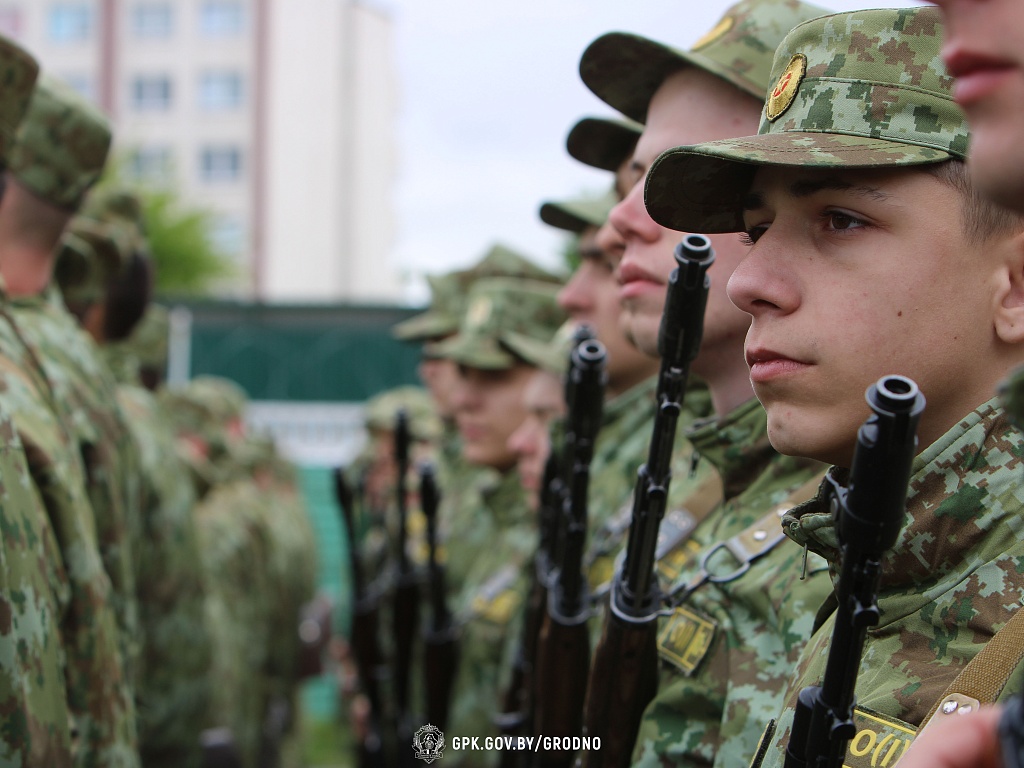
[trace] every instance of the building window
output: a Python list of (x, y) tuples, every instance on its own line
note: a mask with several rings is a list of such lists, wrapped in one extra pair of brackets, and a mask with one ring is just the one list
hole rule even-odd
[(22, 36), (23, 30), (23, 19), (21, 9), (14, 7), (4, 6), (0, 8), (0, 33), (11, 38), (18, 39)]
[(92, 9), (88, 3), (58, 3), (51, 6), (48, 21), (49, 36), (51, 40), (61, 43), (83, 42), (89, 39), (92, 33), (93, 21)]
[(88, 101), (95, 103), (96, 99), (96, 90), (94, 78), (88, 74), (78, 73), (63, 73), (60, 78), (79, 95)]
[(237, 146), (212, 146), (202, 149), (200, 156), (200, 176), (202, 181), (212, 183), (237, 181), (241, 176), (241, 166), (242, 162), (241, 151)]
[(202, 74), (200, 79), (199, 96), (200, 107), (205, 110), (215, 111), (236, 109), (242, 105), (242, 75), (236, 72), (208, 72)]
[(128, 171), (134, 180), (160, 185), (170, 181), (173, 173), (173, 161), (172, 150), (168, 147), (142, 147), (129, 154)]
[(201, 6), (200, 17), (200, 29), (203, 35), (209, 37), (225, 37), (236, 36), (242, 33), (244, 24), (244, 14), (242, 3), (238, 0), (205, 0)]
[(220, 252), (227, 256), (236, 258), (242, 254), (245, 240), (245, 225), (240, 217), (224, 216), (218, 218), (212, 227), (210, 234), (214, 247)]
[(131, 90), (131, 102), (133, 109), (140, 111), (162, 111), (167, 110), (171, 107), (172, 93), (172, 86), (170, 77), (163, 75), (155, 76), (139, 76), (132, 81)]
[(171, 4), (164, 2), (146, 2), (137, 4), (133, 9), (132, 18), (132, 27), (135, 37), (145, 39), (164, 39), (171, 36), (173, 19)]

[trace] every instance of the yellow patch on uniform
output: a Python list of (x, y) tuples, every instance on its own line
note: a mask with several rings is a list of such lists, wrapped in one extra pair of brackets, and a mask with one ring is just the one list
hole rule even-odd
[(869, 710), (857, 707), (854, 711), (854, 721), (856, 733), (849, 743), (844, 764), (845, 768), (892, 768), (913, 742), (916, 732), (916, 728), (898, 719)]
[(733, 17), (727, 16), (719, 21), (718, 24), (704, 35), (692, 46), (691, 50), (698, 50), (718, 40), (730, 31), (734, 25), (735, 21)]
[(806, 73), (807, 59), (803, 54), (795, 54), (779, 78), (775, 86), (769, 94), (766, 104), (766, 116), (769, 121), (774, 121), (784, 113), (794, 101), (798, 88)]
[(692, 674), (709, 650), (717, 624), (681, 606), (676, 608), (664, 625), (658, 636), (658, 648), (660, 656), (674, 665), (687, 675)]
[(483, 619), (496, 625), (507, 625), (520, 602), (519, 596), (515, 590), (510, 589), (500, 593), (488, 601), (482, 596), (476, 596), (473, 601), (473, 612)]
[(490, 297), (484, 296), (479, 296), (474, 299), (471, 305), (467, 308), (466, 323), (468, 328), (480, 328), (489, 320), (493, 310), (493, 305)]
[(657, 561), (657, 572), (665, 583), (673, 584), (684, 569), (695, 560), (702, 550), (701, 545), (688, 539)]

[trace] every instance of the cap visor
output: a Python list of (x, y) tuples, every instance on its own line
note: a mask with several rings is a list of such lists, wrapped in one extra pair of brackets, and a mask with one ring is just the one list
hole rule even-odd
[(650, 216), (661, 225), (678, 231), (708, 233), (738, 232), (743, 230), (742, 205), (757, 169), (763, 166), (775, 166), (815, 168), (865, 168), (921, 165), (942, 162), (954, 156), (940, 148), (908, 144), (874, 137), (791, 131), (679, 147), (666, 151), (655, 160), (646, 180), (645, 203)]
[(503, 370), (513, 367), (517, 361), (513, 355), (501, 348), (500, 344), (495, 339), (461, 334), (431, 346), (431, 352), (436, 357), (448, 358), (460, 364), (473, 368), (485, 370)]
[(406, 341), (429, 340), (451, 335), (458, 330), (458, 319), (431, 311), (427, 311), (394, 325), (391, 332), (394, 339)]

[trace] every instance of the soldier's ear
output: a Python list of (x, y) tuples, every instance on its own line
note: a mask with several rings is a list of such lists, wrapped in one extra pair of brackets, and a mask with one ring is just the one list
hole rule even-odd
[(1004, 257), (1000, 263), (994, 309), (994, 325), (998, 338), (1008, 344), (1024, 344), (1024, 232), (1017, 232), (1007, 236), (1004, 242), (998, 244), (1000, 251), (1005, 247)]

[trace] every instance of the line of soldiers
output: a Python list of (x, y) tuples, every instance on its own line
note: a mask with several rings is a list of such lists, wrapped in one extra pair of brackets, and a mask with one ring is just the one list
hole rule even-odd
[(178, 390), (164, 388), (169, 326), (166, 310), (150, 303), (154, 272), (139, 198), (129, 191), (97, 184), (107, 162), (112, 137), (109, 121), (62, 82), (42, 72), (29, 52), (0, 37), (0, 154), (4, 169), (0, 210), (0, 524), (3, 534), (0, 557), (0, 764), (7, 766), (277, 766), (294, 746), (297, 683), (324, 638), (309, 630), (305, 649), (299, 632), (303, 605), (314, 598), (317, 552), (293, 469), (266, 439), (244, 433), (245, 393), (229, 380), (201, 376)]
[[(432, 278), (430, 310), (395, 328), (397, 337), (424, 344), (421, 373), (444, 436), (421, 450), (437, 467), (441, 497), (437, 540), (421, 550), (443, 552), (458, 648), (448, 709), (412, 735), (437, 695), (414, 643), (399, 666), (400, 649), (376, 647), (374, 682), (394, 684), (394, 670), (427, 689), (402, 701), (404, 722), (377, 695), (355, 724), (364, 748), (371, 721), (395, 746), (372, 754), (377, 764), (438, 759), (439, 729), (446, 761), (464, 765), (893, 766), (924, 728), (931, 741), (980, 707), (1022, 692), (1017, 616), (1024, 597), (1020, 387), (998, 388), (1024, 359), (1024, 218), (981, 195), (968, 171), (969, 125), (954, 97), (979, 100), (996, 79), (957, 90), (942, 58), (943, 14), (933, 6), (834, 13), (798, 0), (742, 0), (688, 50), (618, 31), (598, 37), (581, 55), (580, 78), (621, 118), (583, 118), (567, 134), (572, 157), (613, 174), (607, 197), (542, 204), (541, 219), (576, 236), (579, 264), (565, 280), (498, 246), (471, 268)], [(382, 606), (393, 588), (395, 558), (417, 558), (412, 526), (390, 523), (415, 518), (413, 478), (394, 465), (376, 506), (349, 502), (378, 537), (379, 564), (369, 590)], [(566, 459), (585, 442), (574, 385), (596, 336), (606, 379), (600, 429), (586, 459)], [(991, 156), (1018, 156), (1008, 129), (989, 149), (984, 174), (1000, 174), (1020, 207), (1020, 167), (1002, 168)], [(531, 753), (461, 749), (462, 737), (524, 736)], [(531, 737), (569, 737), (568, 752), (534, 748)], [(983, 66), (978, 51), (957, 63), (964, 73)], [(1017, 74), (1008, 48), (992, 69)], [(410, 407), (396, 400), (388, 418), (410, 419)], [(365, 649), (351, 649), (366, 683)], [(672, 395), (672, 384), (688, 379), (684, 399)]]

